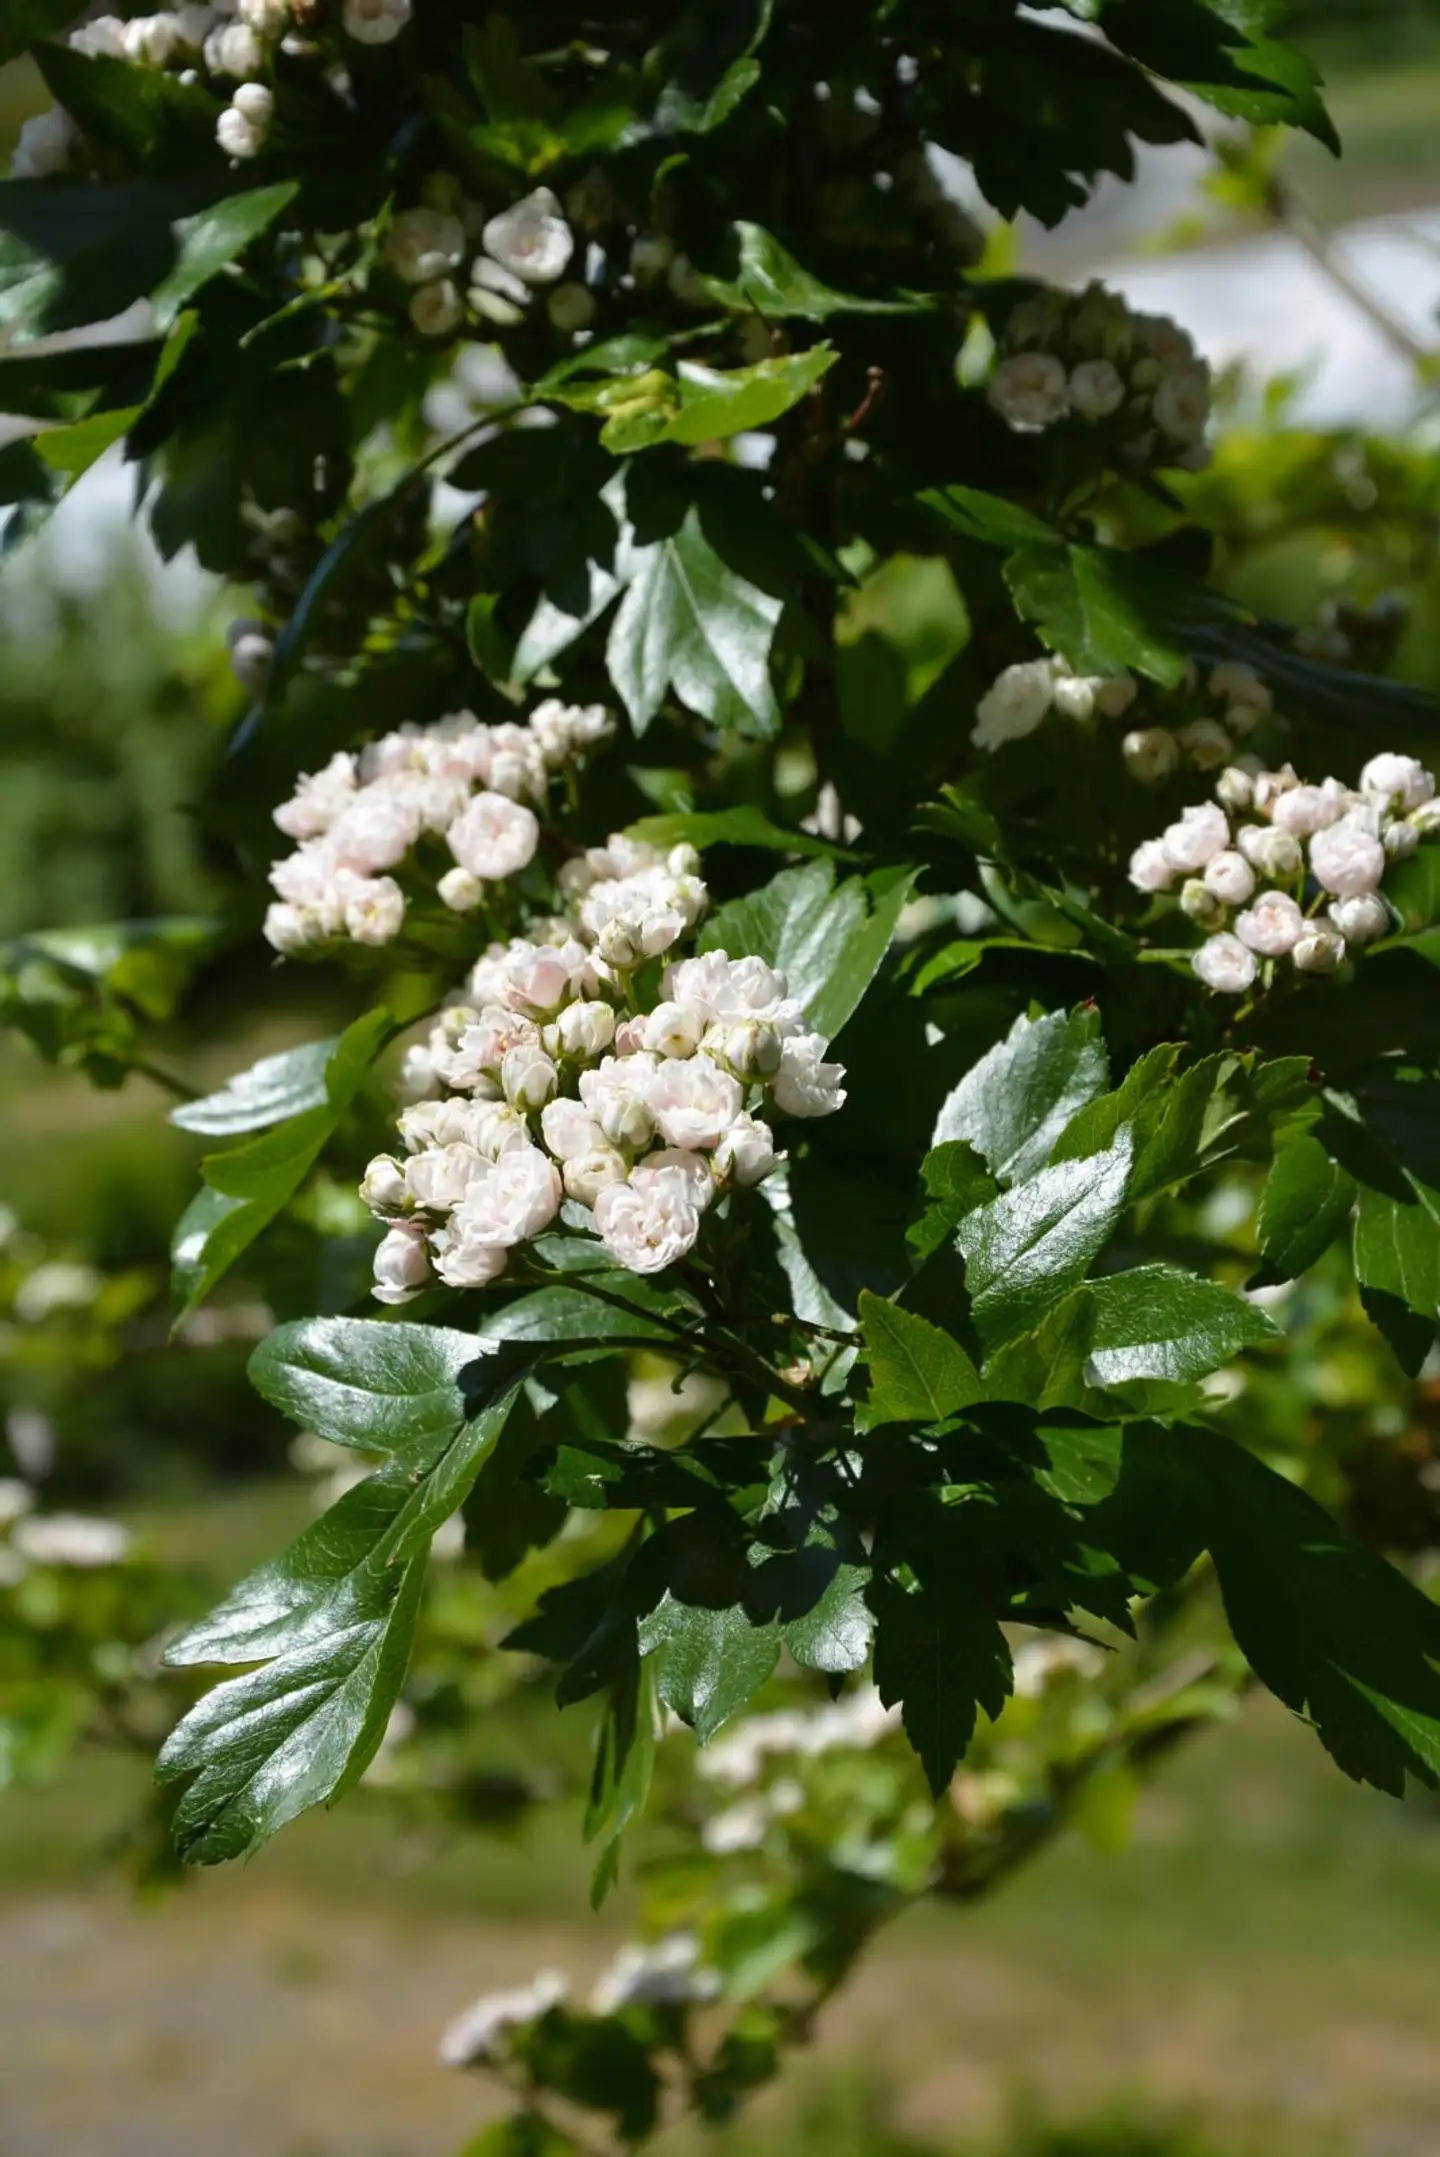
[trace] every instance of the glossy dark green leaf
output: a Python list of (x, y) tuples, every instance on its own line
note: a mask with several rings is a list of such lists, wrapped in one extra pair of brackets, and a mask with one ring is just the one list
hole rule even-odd
[(1360, 1187), (1353, 1236), (1354, 1265), (1367, 1311), (1385, 1334), (1406, 1370), (1415, 1375), (1433, 1346), (1440, 1317), (1440, 1195), (1415, 1190), (1413, 1201), (1403, 1201), (1367, 1186)]
[(264, 1398), (302, 1427), (332, 1442), (368, 1451), (417, 1455), (451, 1435), (467, 1415), (473, 1385), (487, 1386), (494, 1350), (472, 1334), (436, 1326), (336, 1317), (304, 1320), (277, 1328), (254, 1352), (248, 1369), (251, 1381)]
[(1099, 1279), (1082, 1290), (1090, 1305), (1087, 1379), (1098, 1387), (1117, 1387), (1142, 1379), (1188, 1384), (1213, 1372), (1243, 1348), (1275, 1338), (1276, 1329), (1264, 1313), (1221, 1284), (1162, 1265), (1152, 1265)]
[(947, 1141), (931, 1149), (922, 1164), (922, 1179), (927, 1197), (922, 1213), (907, 1231), (907, 1241), (922, 1260), (949, 1241), (963, 1216), (997, 1196), (997, 1185), (972, 1145), (963, 1141)]
[(1096, 547), (1053, 545), (1025, 547), (1006, 563), (1005, 575), (1020, 614), (1035, 624), (1042, 640), (1084, 674), (1135, 670), (1173, 688), (1184, 673), (1188, 655), (1174, 624), (1178, 609), (1169, 578), (1136, 557)]
[(1132, 1151), (1128, 1132), (1121, 1132), (1113, 1147), (1088, 1158), (1047, 1167), (962, 1219), (956, 1237), (966, 1260), (966, 1281), (975, 1322), (989, 1347), (997, 1347), (1032, 1328), (1083, 1274), (1106, 1241), (1124, 1208)]
[(170, 1112), (170, 1121), (185, 1130), (209, 1136), (220, 1136), (263, 1128), (326, 1103), (325, 1071), (340, 1037), (332, 1036), (263, 1058), (228, 1081), (218, 1092), (183, 1104)]
[(871, 1377), (871, 1389), (864, 1416), (864, 1428), (871, 1429), (893, 1422), (936, 1422), (985, 1397), (985, 1388), (968, 1354), (952, 1336), (917, 1315), (865, 1291), (859, 1298), (859, 1315)]
[(687, 1605), (668, 1595), (641, 1625), (641, 1653), (656, 1658), (656, 1687), (659, 1698), (694, 1729), (702, 1745), (740, 1711), (772, 1674), (780, 1654), (780, 1630), (772, 1624), (756, 1626), (741, 1606), (711, 1609)]
[(958, 1571), (948, 1580), (928, 1580), (908, 1592), (889, 1580), (873, 1582), (868, 1597), (877, 1625), (874, 1655), (874, 1679), (886, 1706), (901, 1704), (905, 1731), (937, 1796), (946, 1788), (974, 1733), (979, 1708), (998, 1716), (1010, 1691), (1013, 1673), (1009, 1647), (997, 1622), (974, 1595), (969, 1583)]
[(1358, 1194), (1355, 1182), (1315, 1138), (1303, 1133), (1289, 1140), (1277, 1153), (1261, 1195), (1257, 1223), (1262, 1252), (1271, 1275), (1280, 1280), (1296, 1279), (1321, 1257), (1342, 1231)]
[(326, 1100), (236, 1147), (206, 1157), (201, 1168), (206, 1187), (181, 1218), (172, 1247), (175, 1293), (182, 1301), (182, 1316), (197, 1306), (302, 1185), (344, 1111), (354, 1099), (378, 1051), (394, 1028), (389, 1013), (382, 1008), (367, 1013), (342, 1034), (328, 1061), (325, 1076)]
[(871, 1572), (865, 1565), (839, 1564), (823, 1593), (807, 1612), (780, 1625), (781, 1640), (791, 1657), (803, 1667), (840, 1675), (862, 1667), (868, 1658), (874, 1620), (864, 1596)]
[(832, 1040), (859, 1004), (884, 959), (914, 879), (914, 871), (897, 867), (838, 882), (830, 862), (816, 862), (782, 871), (769, 884), (719, 909), (704, 925), (699, 940), (700, 950), (725, 950), (730, 956), (757, 955), (786, 975), (790, 995), (800, 1001), (813, 1028)]
[(179, 220), (175, 227), (176, 261), (151, 294), (156, 320), (161, 330), (169, 329), (192, 298), (277, 220), (299, 193), (299, 182), (288, 181), (224, 198), (190, 217)]
[(1059, 536), (1054, 527), (1020, 505), (1005, 498), (957, 483), (922, 493), (918, 499), (944, 523), (967, 538), (1007, 549), (1056, 544)]
[[(977, 1062), (945, 1101), (936, 1123), (931, 1145), (963, 1140), (974, 1147), (996, 1175), (1006, 1180), (1028, 1176), (1045, 1161), (1071, 1118), (1104, 1091), (1109, 1070), (1098, 1010), (1082, 1006), (1071, 1012), (1052, 1012), (1038, 1019), (1018, 1018), (1007, 1037)], [(1113, 1131), (1101, 1143), (1113, 1142)]]
[(219, 1684), (193, 1708), (167, 1740), (156, 1766), (161, 1779), (193, 1778), (174, 1815), (176, 1846), (187, 1862), (214, 1863), (250, 1851), (309, 1806), (343, 1795), (358, 1779), (378, 1746), (407, 1666), (430, 1538), (462, 1501), (499, 1436), (519, 1388), (512, 1368), (497, 1371), (497, 1393), (448, 1440), (431, 1431), (396, 1448), (378, 1473), (348, 1493), (276, 1560), (248, 1577), (209, 1618), (180, 1637), (166, 1652), (171, 1664), (260, 1663), (262, 1667)]
[(606, 657), (610, 678), (638, 733), (648, 726), (671, 691), (688, 708), (720, 728), (767, 738), (778, 728), (779, 714), (769, 674), (769, 657), (783, 602), (730, 567), (709, 541), (692, 507), (677, 531), (640, 549), (609, 635)]
[(1411, 1774), (1434, 1787), (1440, 1772), (1440, 1611), (1388, 1562), (1345, 1536), (1314, 1499), (1234, 1445), (1209, 1433), (1176, 1431), (1168, 1439), (1203, 1483), (1208, 1539), (1235, 1639), (1263, 1683), (1310, 1723), (1344, 1772), (1398, 1796)]

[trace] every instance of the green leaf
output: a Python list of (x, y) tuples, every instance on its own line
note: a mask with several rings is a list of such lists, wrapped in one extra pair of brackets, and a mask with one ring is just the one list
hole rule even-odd
[(205, 1159), (201, 1170), (207, 1187), (183, 1214), (172, 1247), (174, 1293), (183, 1299), (181, 1317), (196, 1307), (299, 1188), (358, 1091), (378, 1051), (394, 1028), (389, 1013), (382, 1008), (363, 1015), (341, 1036), (326, 1065), (326, 1102), (291, 1117), (263, 1135)]
[(1031, 1329), (1083, 1273), (1107, 1240), (1123, 1209), (1133, 1150), (1128, 1132), (1120, 1133), (1113, 1147), (1086, 1159), (1054, 1164), (963, 1218), (956, 1239), (966, 1260), (966, 1282), (975, 1322), (988, 1346), (994, 1348)]
[(37, 46), (34, 56), (48, 88), (90, 141), (137, 175), (185, 178), (212, 170), (218, 178), (224, 171), (224, 160), (215, 139), (215, 126), (223, 106), (210, 92), (173, 74), (102, 54), (89, 55), (63, 44), (47, 43)]
[(520, 1384), (509, 1359), (493, 1366), (497, 1391), (448, 1441), (428, 1427), (397, 1447), (376, 1474), (344, 1496), (277, 1559), (248, 1577), (214, 1613), (168, 1648), (170, 1664), (259, 1663), (263, 1666), (215, 1686), (171, 1733), (156, 1763), (159, 1779), (193, 1778), (175, 1813), (176, 1845), (186, 1862), (215, 1863), (254, 1849), (309, 1806), (341, 1796), (356, 1783), (378, 1746), (408, 1665), (429, 1539), (464, 1499), (504, 1427)]
[(1354, 1229), (1353, 1258), (1366, 1310), (1385, 1335), (1405, 1369), (1415, 1376), (1434, 1343), (1440, 1315), (1440, 1196), (1421, 1196), (1418, 1186), (1413, 1202), (1404, 1202), (1368, 1186), (1360, 1186)]
[(1162, 1265), (1152, 1265), (1099, 1279), (1081, 1291), (1089, 1303), (1089, 1349), (1087, 1379), (1097, 1387), (1118, 1387), (1141, 1379), (1186, 1384), (1210, 1374), (1243, 1348), (1275, 1338), (1276, 1328), (1264, 1313), (1221, 1284)]
[(871, 1392), (864, 1412), (866, 1430), (891, 1422), (936, 1422), (985, 1397), (985, 1388), (968, 1354), (952, 1336), (926, 1320), (864, 1290), (859, 1298), (859, 1314), (871, 1375)]
[(834, 866), (825, 861), (781, 871), (769, 884), (724, 906), (707, 919), (697, 943), (701, 951), (722, 949), (732, 956), (756, 955), (786, 975), (790, 995), (800, 1001), (813, 1028), (833, 1040), (857, 1007), (884, 959), (916, 874), (909, 868), (891, 868), (836, 883)]
[(1011, 1687), (1013, 1672), (1009, 1647), (995, 1619), (977, 1599), (959, 1568), (947, 1579), (927, 1579), (908, 1592), (890, 1580), (874, 1581), (868, 1594), (877, 1627), (874, 1655), (874, 1678), (884, 1705), (902, 1704), (904, 1728), (937, 1797), (946, 1789), (973, 1736), (979, 1706), (993, 1717), (1001, 1712)]
[(1238, 1104), (1234, 1118), (1216, 1117), (1216, 1099), (1238, 1068), (1234, 1058), (1221, 1054), (1206, 1058), (1177, 1077), (1174, 1072), (1183, 1052), (1176, 1043), (1157, 1045), (1134, 1064), (1120, 1087), (1083, 1107), (1065, 1126), (1050, 1155), (1052, 1161), (1082, 1157), (1111, 1143), (1121, 1126), (1130, 1126), (1134, 1153), (1128, 1196), (1132, 1203), (1183, 1182), (1198, 1169), (1230, 1151), (1229, 1141), (1250, 1128), (1249, 1101)]
[(669, 1593), (640, 1627), (641, 1654), (657, 1656), (656, 1689), (660, 1700), (692, 1728), (703, 1745), (750, 1700), (772, 1674), (780, 1654), (780, 1633), (775, 1625), (756, 1625), (740, 1605), (715, 1610), (680, 1603)]
[(779, 713), (769, 675), (769, 655), (784, 602), (732, 569), (708, 541), (693, 505), (677, 531), (638, 550), (632, 575), (610, 631), (606, 656), (610, 678), (638, 734), (651, 723), (672, 687), (679, 701), (717, 727), (764, 738), (778, 730)]
[(784, 1647), (800, 1666), (839, 1675), (861, 1667), (868, 1657), (874, 1622), (863, 1594), (871, 1575), (868, 1566), (839, 1564), (823, 1593), (806, 1613), (780, 1625)]
[(626, 827), (630, 837), (664, 850), (685, 842), (701, 850), (725, 844), (820, 858), (835, 858), (845, 851), (808, 833), (775, 825), (759, 808), (747, 804), (717, 811), (681, 811), (644, 817)]
[(186, 1131), (216, 1136), (263, 1128), (326, 1103), (325, 1072), (340, 1037), (332, 1036), (263, 1058), (229, 1080), (218, 1092), (181, 1105), (170, 1112), (170, 1121)]
[(114, 182), (99, 186), (82, 180), (48, 182), (41, 187), (30, 181), (0, 181), (0, 324), (20, 340), (106, 320), (146, 295), (166, 275), (176, 256), (171, 221), (195, 208), (194, 191), (145, 181)]
[(489, 2125), (465, 2145), (458, 2157), (581, 2157), (581, 2146), (563, 2134), (540, 2114), (526, 2111)]
[(907, 1241), (921, 1260), (931, 1255), (952, 1237), (962, 1217), (996, 1196), (998, 1187), (970, 1143), (955, 1140), (931, 1149), (922, 1164), (922, 1177), (928, 1200), (918, 1220), (907, 1231)]
[(1008, 549), (1020, 549), (1033, 545), (1054, 546), (1060, 537), (1055, 528), (1020, 505), (1006, 498), (954, 483), (946, 487), (922, 492), (918, 499), (952, 529), (973, 540)]
[(553, 392), (551, 397), (570, 406), (606, 415), (600, 438), (602, 445), (618, 457), (666, 442), (692, 447), (768, 426), (810, 393), (839, 357), (832, 346), (821, 344), (801, 353), (780, 356), (740, 369), (720, 370), (695, 361), (680, 361), (673, 376), (659, 369)]
[(159, 328), (168, 331), (190, 300), (276, 221), (299, 193), (299, 181), (288, 181), (225, 198), (190, 217), (179, 220), (174, 229), (178, 252), (173, 266), (153, 291), (152, 300)]
[(1386, 1561), (1348, 1538), (1313, 1499), (1233, 1444), (1212, 1434), (1190, 1431), (1167, 1434), (1170, 1448), (1183, 1451), (1203, 1486), (1208, 1539), (1235, 1639), (1258, 1676), (1291, 1710), (1308, 1718), (1344, 1772), (1399, 1797), (1410, 1773), (1434, 1787), (1440, 1776), (1440, 1611)]
[(1278, 1151), (1261, 1195), (1257, 1223), (1261, 1247), (1269, 1272), (1278, 1280), (1294, 1280), (1314, 1265), (1338, 1236), (1349, 1217), (1358, 1191), (1353, 1179), (1314, 1137), (1301, 1133)]
[(45, 429), (34, 437), (34, 448), (43, 463), (72, 483), (90, 469), (102, 454), (123, 436), (142, 409), (139, 405), (92, 415), (67, 426)]
[(1005, 564), (1005, 575), (1020, 615), (1035, 624), (1043, 641), (1083, 674), (1135, 670), (1170, 688), (1177, 685), (1185, 670), (1188, 653), (1174, 626), (1173, 579), (1150, 564), (1114, 549), (1052, 545), (1024, 547)]
[(76, 11), (72, 0), (7, 0), (0, 18), (0, 65), (16, 59), (32, 44), (63, 32), (75, 19)]
[(483, 1386), (489, 1381), (495, 1347), (474, 1335), (437, 1326), (336, 1317), (302, 1320), (275, 1329), (252, 1354), (249, 1377), (261, 1396), (303, 1428), (339, 1445), (418, 1457), (450, 1437), (469, 1412), (465, 1375)]
[(935, 304), (931, 296), (919, 294), (893, 294), (882, 299), (861, 297), (835, 290), (805, 270), (769, 232), (754, 223), (737, 222), (733, 229), (738, 244), (739, 266), (734, 279), (707, 277), (701, 279), (709, 296), (732, 311), (778, 320), (796, 318), (819, 322), (844, 314), (900, 314), (926, 310)]
[(539, 1289), (488, 1315), (480, 1331), (485, 1342), (582, 1343), (627, 1338), (673, 1342), (674, 1330), (654, 1314), (671, 1307), (672, 1298), (637, 1275), (617, 1270), (586, 1274), (595, 1286), (609, 1291), (605, 1298), (586, 1292), (585, 1287), (557, 1285)]
[[(1074, 1115), (1104, 1091), (1109, 1070), (1099, 1014), (1092, 1008), (1081, 1007), (1069, 1013), (1055, 1012), (1036, 1019), (1021, 1015), (1007, 1037), (984, 1055), (947, 1098), (935, 1125), (931, 1146), (962, 1140), (973, 1146), (999, 1178), (1024, 1179), (1044, 1162)], [(1113, 1131), (1101, 1143), (1113, 1143)]]

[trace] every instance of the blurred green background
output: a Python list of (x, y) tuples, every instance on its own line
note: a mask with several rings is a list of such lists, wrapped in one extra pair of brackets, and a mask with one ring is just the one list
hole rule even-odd
[[(1341, 1781), (1303, 1731), (1258, 1701), (1194, 1748), (1141, 1801), (1127, 1849), (1099, 1815), (983, 1908), (918, 1912), (891, 1935), (829, 2019), (811, 2061), (721, 2146), (732, 2157), (1428, 2157), (1439, 2147), (1440, 1818), (1429, 1803), (1401, 1808)], [(544, 1808), (509, 1833), (468, 1832), (400, 1810), (382, 1788), (363, 1791), (335, 1817), (304, 1821), (242, 1870), (140, 1893), (152, 1855), (143, 1766), (122, 1748), (93, 1747), (49, 1780), (0, 1791), (0, 2151), (24, 2157), (444, 2157), (487, 2115), (487, 2092), (433, 2063), (439, 2028), (470, 1996), (551, 1960), (587, 1973), (624, 1928), (624, 1900), (591, 1920), (575, 1823)], [(38, 1437), (53, 1502), (117, 1510), (148, 1550), (218, 1588), (309, 1517), (309, 1487), (286, 1463), (287, 1434), (244, 1385), (243, 1362), (264, 1314), (237, 1302), (168, 1351), (165, 1251), (201, 1146), (165, 1122), (166, 1095), (143, 1081), (101, 1094), (0, 1036), (0, 1190), (23, 1261), (96, 1268), (124, 1319), (101, 1326), (83, 1295), (39, 1326), (0, 1329), (0, 1414), (27, 1473)], [(226, 598), (195, 585), (162, 603), (140, 551), (119, 538), (78, 578), (63, 546), (0, 569), (0, 940), (59, 925), (231, 909), (240, 890), (234, 862), (192, 810), (215, 786), (240, 699), (223, 659)], [(1314, 624), (1341, 592), (1364, 603), (1398, 590), (1411, 607), (1398, 670), (1440, 689), (1439, 476), (1426, 419), (1408, 442), (1237, 429), (1196, 489), (1222, 533), (1221, 572), (1266, 609)], [(1348, 156), (1340, 167), (1302, 144), (1286, 168), (1328, 220), (1440, 204), (1440, 0), (1310, 0), (1296, 14), (1328, 77)], [(240, 999), (233, 971), (200, 981), (187, 1024), (163, 1044), (166, 1063), (198, 1086), (329, 1025), (323, 985), (271, 971), (260, 957)], [(886, 634), (923, 657), (933, 612), (924, 575), (890, 597)], [(40, 99), (20, 66), (0, 73), (0, 146)], [(569, 1756), (572, 1733), (545, 1739), (514, 1718), (494, 1731), (495, 1768), (548, 1742)]]

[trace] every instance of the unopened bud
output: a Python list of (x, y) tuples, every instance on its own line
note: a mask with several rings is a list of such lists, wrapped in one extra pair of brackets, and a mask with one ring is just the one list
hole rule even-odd
[(1158, 784), (1174, 772), (1179, 762), (1179, 750), (1173, 735), (1161, 728), (1144, 728), (1127, 733), (1122, 742), (1122, 752), (1127, 769), (1139, 783), (1147, 785)]
[(592, 1150), (563, 1164), (562, 1175), (566, 1195), (577, 1203), (592, 1207), (602, 1189), (625, 1180), (627, 1172), (624, 1156), (614, 1147), (605, 1147)]
[(1226, 919), (1226, 909), (1222, 901), (1199, 879), (1191, 878), (1186, 881), (1180, 895), (1181, 909), (1197, 926), (1209, 932), (1222, 927)]
[(1249, 810), (1253, 804), (1254, 788), (1252, 776), (1239, 765), (1229, 765), (1220, 774), (1215, 787), (1216, 798), (1228, 812), (1235, 814)]
[(370, 1160), (360, 1186), (361, 1199), (371, 1211), (381, 1218), (405, 1213), (409, 1209), (410, 1197), (404, 1168), (393, 1156), (379, 1155)]
[(607, 1096), (600, 1104), (595, 1116), (605, 1137), (613, 1145), (635, 1152), (647, 1146), (654, 1135), (654, 1122), (649, 1109), (639, 1096), (624, 1092), (617, 1092)]
[(541, 1109), (554, 1095), (558, 1076), (554, 1062), (540, 1049), (530, 1044), (520, 1044), (507, 1051), (501, 1064), (501, 1081), (507, 1101), (516, 1109), (526, 1112)]
[(746, 1080), (771, 1078), (780, 1069), (782, 1046), (776, 1027), (763, 1021), (744, 1020), (713, 1026), (706, 1034), (703, 1044), (705, 1051), (737, 1077)]
[(1305, 973), (1324, 974), (1333, 973), (1346, 956), (1345, 938), (1335, 930), (1316, 922), (1294, 945), (1291, 956), (1297, 970)]
[(615, 1039), (616, 1018), (612, 1006), (600, 1000), (574, 1002), (562, 1010), (554, 1026), (560, 1053), (573, 1058), (593, 1058), (602, 1055)]

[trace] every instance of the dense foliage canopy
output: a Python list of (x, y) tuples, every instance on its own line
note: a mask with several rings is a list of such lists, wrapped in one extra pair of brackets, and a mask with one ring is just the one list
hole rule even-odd
[[(112, 1085), (140, 1066), (197, 973), (251, 981), (256, 942), (341, 984), (351, 1022), (173, 1111), (208, 1147), (173, 1249), (182, 1323), (243, 1276), (282, 1318), (251, 1364), (264, 1399), (363, 1465), (315, 1525), (167, 1647), (191, 1702), (159, 1754), (181, 1855), (220, 1861), (395, 1764), (401, 1690), (453, 1756), (504, 1690), (553, 1665), (560, 1702), (598, 1705), (587, 1827), (602, 1895), (648, 1802), (687, 1829), (685, 1852), (651, 1869), (658, 1946), (622, 1957), (582, 2014), (553, 1982), (482, 2004), (448, 2041), (459, 2062), (505, 2062), (524, 2099), (505, 2151), (560, 2152), (567, 2106), (642, 2141), (673, 2090), (714, 2118), (770, 2072), (883, 1919), (917, 1893), (975, 1894), (1048, 1834), (1097, 1771), (1139, 1767), (1257, 1678), (1310, 1723), (1343, 1770), (1389, 1791), (1440, 1777), (1440, 1615), (1399, 1568), (1331, 1516), (1371, 1409), (1405, 1417), (1440, 1314), (1440, 837), (1430, 700), (1360, 670), (1393, 643), (1383, 606), (1297, 634), (1206, 581), (1241, 520), (1207, 454), (1211, 374), (1180, 326), (992, 272), (984, 210), (1056, 223), (1149, 145), (1196, 139), (1197, 112), (1334, 139), (1313, 66), (1282, 39), (1279, 0), (801, 0), (480, 10), (441, 0), (249, 0), (71, 28), (70, 0), (11, 0), (0, 57), (32, 50), (56, 108), (29, 126), (0, 200), (0, 407), (33, 423), (0, 457), (13, 548), (105, 450), (123, 443), (154, 538), (253, 593), (230, 647), (250, 703), (204, 815), (248, 879), (233, 915), (54, 931), (10, 950), (3, 1010), (43, 1051)], [(460, 1514), (477, 1567), (437, 1591), (430, 1553)], [(66, 1558), (36, 1518), (11, 1529), (20, 1571)], [(139, 301), (143, 330), (116, 342), (83, 333)], [(707, 1749), (677, 1765), (676, 1721)], [(698, 2052), (685, 2018), (720, 2017)]]

